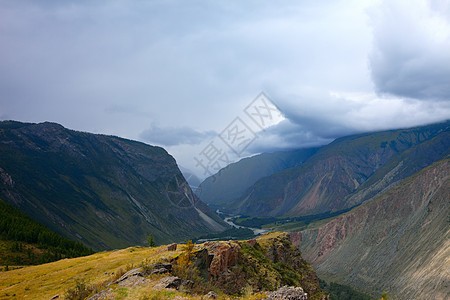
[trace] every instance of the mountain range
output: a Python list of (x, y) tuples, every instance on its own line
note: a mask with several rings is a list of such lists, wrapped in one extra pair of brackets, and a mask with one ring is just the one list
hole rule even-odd
[[(247, 169), (246, 173), (258, 172), (256, 170), (266, 168), (259, 157), (242, 160), (222, 172), (215, 175), (218, 183), (226, 182), (223, 186), (216, 183), (212, 184), (213, 178), (208, 178), (202, 183), (201, 198), (208, 204), (229, 213), (260, 217), (291, 217), (313, 215), (344, 210), (356, 206), (399, 183), (403, 179), (450, 154), (450, 122), (447, 122), (414, 128), (367, 133), (343, 137), (318, 149), (304, 149), (303, 156), (284, 170), (270, 174), (257, 180), (254, 176), (241, 175), (241, 169)], [(226, 192), (234, 185), (239, 186), (238, 191)], [(214, 190), (210, 193), (210, 186), (214, 186)], [(248, 176), (255, 181), (247, 180)], [(274, 158), (280, 154), (273, 154)]]

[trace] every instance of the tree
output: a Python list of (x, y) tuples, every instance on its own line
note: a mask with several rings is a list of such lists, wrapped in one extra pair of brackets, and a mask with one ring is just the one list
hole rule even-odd
[(153, 235), (151, 232), (150, 235), (149, 235), (147, 240), (149, 245), (149, 247), (155, 247), (156, 245), (156, 243), (154, 241)]

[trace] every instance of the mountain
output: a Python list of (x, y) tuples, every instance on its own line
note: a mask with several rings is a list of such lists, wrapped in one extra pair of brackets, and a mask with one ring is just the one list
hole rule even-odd
[(86, 248), (83, 244), (72, 241), (57, 234), (32, 219), (13, 206), (0, 200), (0, 266), (4, 266), (31, 265), (49, 262), (64, 258), (88, 255), (94, 252), (90, 249)]
[(38, 222), (70, 239), (81, 242), (97, 250), (120, 248), (144, 243), (151, 232), (157, 243), (178, 241), (208, 233), (221, 231), (225, 229), (223, 221), (195, 196), (184, 179), (173, 158), (164, 149), (117, 137), (93, 134), (69, 130), (55, 123), (45, 123), (35, 124), (6, 121), (0, 123), (0, 199), (15, 206)]
[(235, 163), (233, 163), (222, 169), (216, 174), (205, 179), (195, 192), (205, 203), (214, 208), (221, 208), (226, 207), (228, 203), (239, 198), (247, 189), (260, 179), (278, 172), (300, 165), (317, 151), (318, 148), (308, 148), (289, 151), (282, 151), (271, 153), (265, 153), (242, 159)]
[[(302, 259), (300, 251), (292, 245), (288, 234), (272, 233), (254, 240), (244, 241), (217, 241), (194, 245), (190, 243), (179, 245), (162, 246), (153, 248), (135, 247), (115, 251), (98, 253), (85, 257), (63, 260), (43, 265), (29, 267), (0, 273), (0, 299), (83, 299), (94, 296), (88, 299), (221, 299), (266, 299), (269, 293), (278, 289), (284, 285), (296, 286), (290, 290), (302, 294), (307, 293), (307, 299), (327, 299), (327, 295), (321, 290), (317, 276), (309, 264)], [(212, 298), (204, 295), (218, 295)]]
[(398, 184), (401, 180), (436, 161), (447, 157), (450, 153), (450, 120), (448, 122), (413, 128), (360, 134), (340, 138), (321, 148), (301, 165), (260, 179), (253, 185), (239, 198), (224, 208), (228, 212), (253, 216), (289, 217), (319, 214), (344, 210), (358, 205)]
[(448, 299), (450, 280), (449, 266), (450, 262), (450, 229), (449, 225), (450, 207), (449, 203), (450, 181), (450, 159), (444, 159), (405, 179), (397, 186), (354, 209), (327, 222), (323, 222), (312, 228), (291, 235), (294, 244), (298, 244), (306, 260), (312, 263), (321, 278), (349, 285), (376, 295), (384, 289), (394, 299)]

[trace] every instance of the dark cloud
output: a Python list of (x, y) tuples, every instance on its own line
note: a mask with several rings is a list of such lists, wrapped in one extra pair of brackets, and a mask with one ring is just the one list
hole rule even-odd
[(450, 20), (447, 12), (441, 10), (444, 1), (414, 1), (414, 5), (407, 1), (386, 1), (379, 9), (372, 14), (372, 21), (374, 28), (374, 49), (370, 56), (370, 65), (373, 79), (376, 89), (380, 93), (386, 93), (404, 97), (427, 100), (450, 100)]
[(144, 131), (140, 134), (140, 138), (145, 141), (155, 144), (166, 146), (183, 145), (192, 145), (199, 144), (204, 141), (214, 138), (218, 134), (213, 131), (209, 131), (201, 132), (188, 127), (167, 127), (163, 128), (153, 125), (150, 128)]
[[(339, 136), (356, 132), (412, 126), (448, 119), (450, 115), (448, 96), (449, 34), (450, 7), (448, 1), (434, 0), (354, 0), (336, 1), (326, 0), (305, 2), (260, 0), (242, 1), (225, 0), (211, 1), (113, 1), (1, 0), (0, 8), (0, 118), (34, 122), (54, 121), (72, 129), (116, 135), (162, 145), (183, 165), (192, 170), (197, 169), (194, 157), (237, 116), (242, 116), (244, 108), (263, 90), (285, 113), (287, 121), (258, 133), (258, 138), (245, 154), (326, 143)], [(158, 125), (145, 130), (153, 122)]]

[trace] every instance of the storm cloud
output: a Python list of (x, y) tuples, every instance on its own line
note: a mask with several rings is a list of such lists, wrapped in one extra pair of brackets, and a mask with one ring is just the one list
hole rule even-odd
[(287, 120), (264, 130), (254, 129), (258, 137), (240, 157), (260, 152), (321, 145), (343, 135), (360, 132), (421, 125), (450, 118), (450, 10), (448, 1), (431, 0), (305, 1), (182, 1), (27, 1), (5, 0), (0, 2), (0, 118), (32, 122), (53, 121), (73, 129), (121, 136), (163, 146), (183, 165), (195, 172), (196, 164), (195, 158), (236, 116), (245, 120), (244, 108), (261, 92), (265, 92), (282, 111)]
[(448, 1), (412, 1), (394, 1), (383, 3), (378, 9), (372, 12), (372, 20), (374, 28), (374, 48), (370, 56), (370, 64), (372, 72), (372, 76), (378, 92), (391, 94), (404, 97), (427, 100), (450, 100), (450, 20), (449, 9), (450, 5)]

